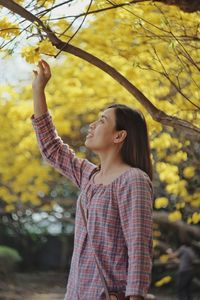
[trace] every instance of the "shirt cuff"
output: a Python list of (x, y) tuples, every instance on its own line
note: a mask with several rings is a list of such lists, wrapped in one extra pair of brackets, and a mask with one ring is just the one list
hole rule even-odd
[(126, 297), (135, 296), (139, 296), (143, 298), (145, 298), (147, 294), (147, 292), (143, 291), (145, 290), (140, 289), (126, 288), (126, 291), (125, 295)]
[(34, 114), (31, 116), (31, 119), (33, 126), (38, 128), (42, 127), (47, 124), (50, 123), (51, 123), (52, 118), (48, 110), (47, 112), (38, 117), (35, 117)]

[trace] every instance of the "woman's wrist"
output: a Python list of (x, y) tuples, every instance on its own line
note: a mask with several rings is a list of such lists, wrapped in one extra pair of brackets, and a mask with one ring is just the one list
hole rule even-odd
[(41, 86), (36, 86), (35, 88), (33, 85), (32, 90), (34, 94), (44, 94), (45, 92), (45, 87)]
[(48, 111), (48, 107), (47, 106), (45, 94), (44, 90), (36, 90), (38, 91), (33, 91), (34, 107), (34, 113), (35, 117), (38, 117), (42, 115)]

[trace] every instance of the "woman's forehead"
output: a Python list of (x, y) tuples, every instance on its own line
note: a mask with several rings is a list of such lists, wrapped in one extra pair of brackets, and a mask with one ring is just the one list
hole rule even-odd
[(104, 117), (108, 119), (112, 118), (113, 119), (115, 117), (114, 110), (113, 108), (110, 108), (106, 109), (102, 111), (99, 112), (99, 117)]

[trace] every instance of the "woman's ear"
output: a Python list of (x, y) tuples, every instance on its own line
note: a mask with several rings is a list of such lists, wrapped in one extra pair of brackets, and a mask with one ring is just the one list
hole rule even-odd
[(127, 135), (127, 131), (125, 130), (119, 130), (121, 131), (117, 131), (114, 138), (114, 143), (122, 143), (125, 139)]

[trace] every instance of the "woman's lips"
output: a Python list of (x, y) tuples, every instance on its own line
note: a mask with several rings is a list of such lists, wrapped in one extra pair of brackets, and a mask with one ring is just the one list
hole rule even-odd
[(89, 133), (86, 137), (86, 138), (90, 138), (93, 137), (93, 134)]

